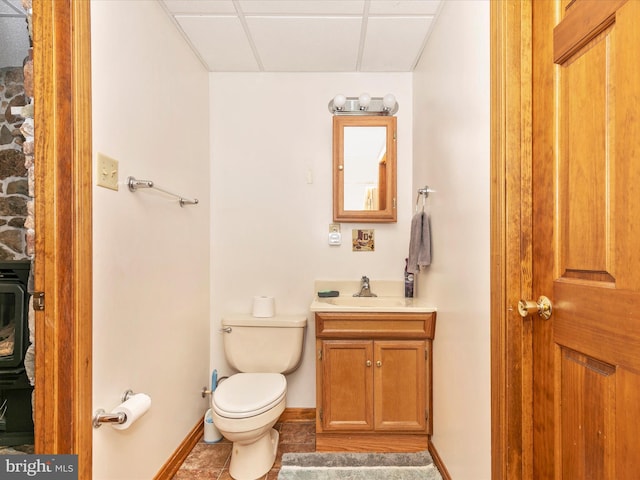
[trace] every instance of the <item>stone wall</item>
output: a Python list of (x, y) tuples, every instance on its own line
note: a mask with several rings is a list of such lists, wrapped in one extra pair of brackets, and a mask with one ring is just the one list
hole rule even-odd
[[(33, 218), (32, 214), (33, 178), (33, 110), (30, 100), (32, 96), (32, 63), (29, 58), (25, 63), (25, 67), (12, 67), (0, 68), (0, 260), (11, 260), (29, 258), (33, 256)], [(25, 83), (25, 73), (28, 79)]]

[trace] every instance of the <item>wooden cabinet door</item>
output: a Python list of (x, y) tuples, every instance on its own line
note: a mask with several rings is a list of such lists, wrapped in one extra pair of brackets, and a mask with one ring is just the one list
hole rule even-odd
[(374, 394), (375, 430), (380, 431), (402, 431), (425, 432), (427, 423), (426, 387), (427, 381), (427, 358), (426, 341), (420, 340), (413, 341), (403, 340), (401, 341), (375, 341), (374, 346)]
[(373, 342), (369, 340), (324, 340), (322, 344), (322, 428), (326, 431), (369, 431), (373, 429)]

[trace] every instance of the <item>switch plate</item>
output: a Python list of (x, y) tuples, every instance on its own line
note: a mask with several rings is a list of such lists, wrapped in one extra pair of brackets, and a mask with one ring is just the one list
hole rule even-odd
[(97, 153), (97, 185), (114, 190), (118, 191), (118, 161), (107, 156), (101, 153)]
[(329, 245), (336, 246), (337, 246), (341, 245), (341, 241), (340, 224), (330, 224), (329, 227), (329, 232), (328, 241)]

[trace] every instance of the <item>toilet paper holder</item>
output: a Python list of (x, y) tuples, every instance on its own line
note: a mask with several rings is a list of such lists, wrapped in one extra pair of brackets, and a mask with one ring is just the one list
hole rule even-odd
[[(113, 413), (109, 413), (102, 409), (98, 409), (95, 413), (93, 417), (93, 423), (92, 421), (93, 428), (97, 428), (101, 427), (103, 423), (107, 423), (122, 424), (127, 421), (127, 415), (123, 412)], [(121, 399), (122, 403), (123, 403), (135, 394), (132, 389), (127, 389), (122, 395)]]
[(208, 386), (204, 386), (201, 391), (201, 397), (205, 399), (207, 395), (212, 395), (215, 389), (219, 383), (227, 379), (229, 377), (225, 376), (224, 376), (219, 378), (216, 377), (212, 384), (214, 386), (210, 389), (206, 387)]

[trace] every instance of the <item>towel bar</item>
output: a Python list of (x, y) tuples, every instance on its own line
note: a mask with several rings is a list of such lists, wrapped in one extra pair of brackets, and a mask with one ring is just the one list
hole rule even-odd
[(127, 179), (127, 184), (130, 191), (133, 192), (137, 191), (138, 188), (151, 188), (157, 190), (174, 197), (178, 198), (179, 203), (182, 208), (186, 204), (195, 205), (199, 203), (198, 199), (187, 199), (180, 195), (171, 192), (156, 186), (153, 181), (149, 180), (140, 180), (130, 176)]

